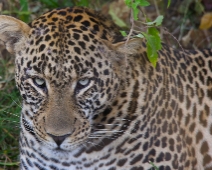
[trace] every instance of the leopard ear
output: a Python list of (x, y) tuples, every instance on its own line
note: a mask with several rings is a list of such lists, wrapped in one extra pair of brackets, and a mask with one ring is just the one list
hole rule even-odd
[(28, 34), (30, 30), (30, 27), (25, 23), (20, 20), (14, 18), (9, 16), (1, 15), (0, 16), (0, 40), (1, 40), (5, 43), (6, 47), (7, 50), (11, 53), (15, 53), (16, 51), (16, 43), (20, 41), (21, 40), (25, 41), (24, 40)]

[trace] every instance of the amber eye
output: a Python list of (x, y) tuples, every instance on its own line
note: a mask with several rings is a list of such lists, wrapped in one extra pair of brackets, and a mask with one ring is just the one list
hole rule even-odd
[(36, 78), (38, 77), (34, 78), (33, 79), (33, 83), (38, 87), (43, 89), (46, 88), (46, 84), (44, 79), (40, 78)]

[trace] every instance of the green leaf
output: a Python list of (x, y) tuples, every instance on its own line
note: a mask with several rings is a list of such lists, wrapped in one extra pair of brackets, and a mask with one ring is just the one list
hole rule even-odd
[(147, 55), (149, 60), (153, 65), (155, 68), (156, 66), (158, 56), (157, 51), (161, 49), (162, 45), (161, 47), (161, 41), (158, 30), (156, 28), (152, 27), (148, 29), (148, 34), (146, 33), (142, 33), (146, 39), (147, 41)]
[(153, 166), (155, 170), (159, 170), (160, 169), (156, 166), (155, 166), (153, 162), (149, 161), (149, 163)]
[(129, 7), (131, 7), (131, 2), (133, 1), (129, 0), (125, 0), (125, 4)]
[(155, 68), (156, 66), (158, 56), (157, 51), (156, 52), (148, 42), (147, 45), (147, 55), (149, 60), (153, 65)]
[(134, 20), (138, 20), (138, 15), (139, 11), (136, 7), (136, 9), (133, 9), (133, 16)]
[(22, 11), (27, 11), (28, 9), (28, 4), (27, 0), (20, 0), (21, 10)]
[(136, 1), (130, 0), (125, 0), (125, 4), (129, 7), (132, 8), (133, 14), (133, 16), (134, 20), (138, 20), (138, 15), (139, 11), (138, 6), (149, 6), (150, 4), (148, 1), (144, 0), (134, 0)]
[(148, 1), (144, 0), (140, 0), (139, 3), (140, 6), (149, 6), (150, 4)]
[(119, 32), (123, 35), (122, 36), (126, 37), (127, 35), (126, 31), (121, 31)]
[[(24, 12), (23, 11), (25, 12), (28, 11), (28, 1), (26, 0), (20, 0), (20, 3), (21, 7), (20, 12)], [(18, 13), (19, 16), (18, 16), (21, 20), (25, 22), (29, 22), (29, 15), (25, 14), (22, 14)]]
[(204, 12), (204, 7), (201, 2), (197, 1), (195, 4), (195, 5), (194, 9), (196, 13), (200, 15), (201, 14)]
[(88, 7), (89, 5), (89, 0), (75, 0), (75, 5), (80, 6), (84, 6)]
[(140, 33), (140, 34), (135, 35), (135, 37), (142, 38), (144, 38), (144, 35)]
[(167, 8), (170, 6), (171, 2), (171, 0), (168, 0)]
[(56, 8), (60, 5), (59, 4), (57, 0), (40, 0), (41, 2), (42, 3), (46, 5), (47, 7), (52, 8)]
[(155, 26), (157, 26), (161, 25), (162, 22), (164, 17), (161, 15), (157, 17), (154, 21), (145, 23), (145, 24), (149, 26), (153, 26), (155, 23)]
[(162, 46), (161, 45), (161, 41), (159, 31), (154, 27), (150, 27), (152, 28), (148, 28), (148, 34), (154, 39), (151, 39), (152, 46), (154, 44), (156, 50), (160, 50)]

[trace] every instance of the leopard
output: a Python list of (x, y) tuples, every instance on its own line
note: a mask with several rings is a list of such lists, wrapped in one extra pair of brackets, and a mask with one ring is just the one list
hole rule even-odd
[(20, 116), (20, 136), (19, 140), (20, 156), (20, 170), (143, 170), (212, 170), (212, 49), (206, 49), (199, 50), (173, 49), (163, 42), (161, 49), (157, 52), (158, 56), (156, 67), (149, 60), (146, 40), (134, 36), (126, 38), (120, 32), (120, 28), (110, 19), (99, 12), (83, 7), (65, 7), (67, 8), (54, 9), (42, 15), (28, 24), (10, 16), (0, 15), (0, 40), (4, 43), (7, 50), (15, 56), (15, 75), (16, 85), (22, 97), (22, 110)]

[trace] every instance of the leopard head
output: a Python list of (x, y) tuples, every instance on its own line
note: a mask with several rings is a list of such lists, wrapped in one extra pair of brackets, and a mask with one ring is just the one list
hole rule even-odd
[(15, 74), (17, 86), (19, 88), (23, 101), (21, 120), (22, 130), (29, 132), (29, 138), (32, 133), (40, 143), (46, 146), (53, 150), (59, 148), (63, 150), (71, 150), (79, 145), (88, 139), (94, 127), (96, 117), (106, 109), (111, 106), (119, 92), (125, 85), (125, 76), (127, 68), (127, 61), (126, 56), (131, 54), (126, 48), (134, 47), (133, 41), (126, 45), (124, 41), (117, 41), (121, 36), (117, 27), (110, 22), (106, 21), (104, 17), (96, 14), (99, 17), (94, 17), (94, 12), (85, 8), (74, 7), (57, 10), (53, 10), (43, 15), (28, 25), (20, 20), (7, 16), (0, 16), (0, 38), (5, 44), (8, 51), (15, 54), (16, 74)]

